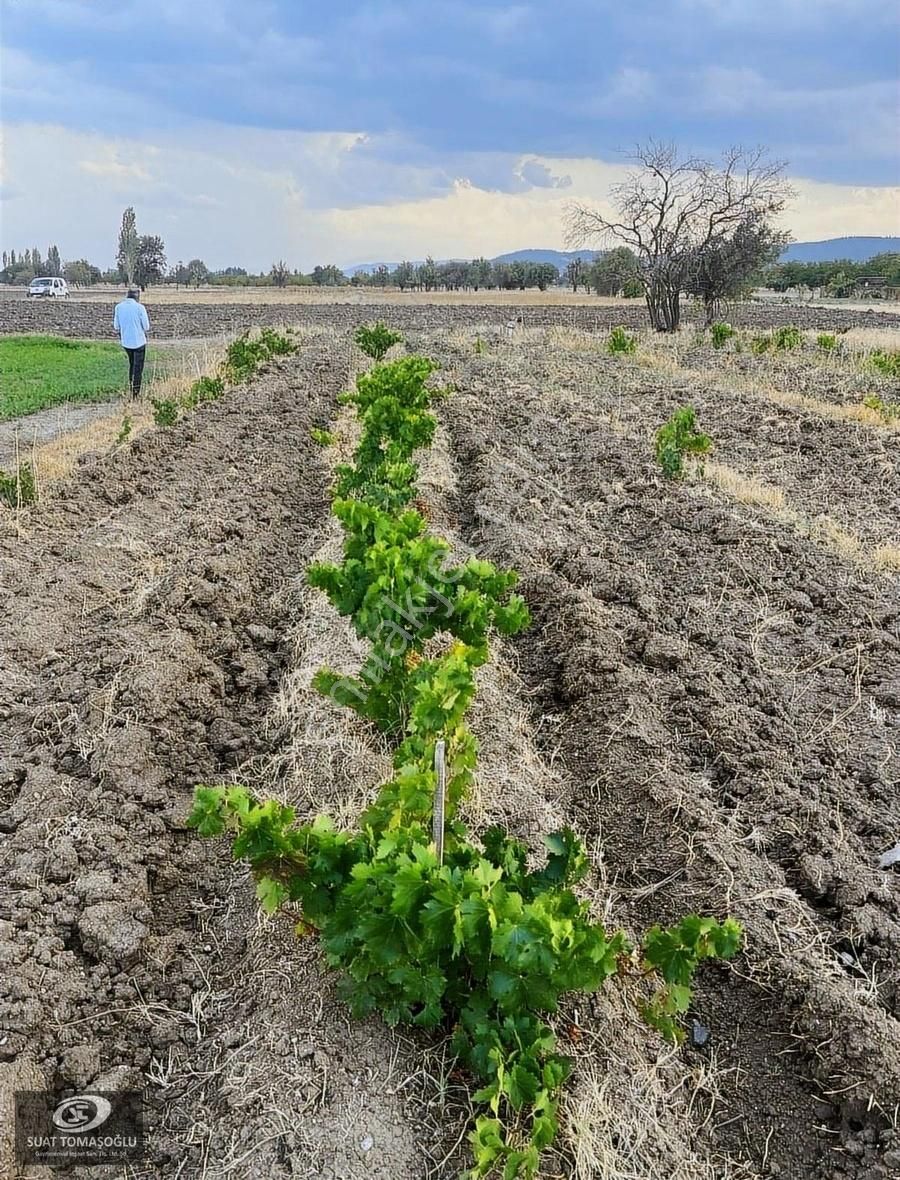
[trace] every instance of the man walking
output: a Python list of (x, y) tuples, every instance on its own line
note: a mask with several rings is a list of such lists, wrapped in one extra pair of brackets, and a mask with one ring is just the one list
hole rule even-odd
[(114, 315), (113, 326), (119, 333), (122, 346), (128, 355), (129, 367), (129, 386), (131, 398), (136, 398), (140, 395), (147, 340), (146, 334), (150, 327), (149, 319), (146, 310), (139, 302), (140, 293), (138, 289), (133, 287), (128, 290), (127, 297), (116, 305)]

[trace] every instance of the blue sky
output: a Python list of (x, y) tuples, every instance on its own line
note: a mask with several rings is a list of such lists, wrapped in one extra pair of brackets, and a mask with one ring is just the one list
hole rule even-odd
[[(560, 243), (562, 204), (572, 196), (603, 201), (630, 145), (651, 135), (710, 156), (732, 143), (766, 144), (801, 183), (792, 225), (798, 238), (844, 232), (896, 233), (900, 146), (897, 115), (898, 6), (888, 0), (556, 0), (515, 4), (486, 0), (333, 0), (115, 0), (0, 0), (3, 16), (3, 240), (28, 233), (42, 241), (47, 218), (68, 254), (110, 255), (106, 223), (125, 202), (135, 204), (142, 227), (165, 233), (171, 255), (200, 252), (213, 263), (295, 251), (297, 264), (424, 251), (464, 253)], [(46, 195), (48, 143), (77, 176), (66, 203)], [(485, 230), (501, 238), (491, 250)]]

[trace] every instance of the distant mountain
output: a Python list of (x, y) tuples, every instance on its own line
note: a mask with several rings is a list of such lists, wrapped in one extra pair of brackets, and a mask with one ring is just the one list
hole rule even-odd
[[(391, 262), (383, 263), (380, 262), (376, 263), (368, 263), (358, 264), (341, 268), (343, 272), (350, 277), (358, 273), (365, 273), (370, 274), (375, 272), (380, 266), (386, 265), (390, 271), (394, 269), (400, 264), (397, 262)], [(414, 265), (421, 265), (424, 260), (414, 261)]]
[(813, 242), (794, 243), (787, 247), (780, 257), (780, 261), (815, 262), (823, 262), (839, 260), (862, 262), (878, 254), (890, 252), (900, 252), (900, 237), (871, 237), (853, 236)]
[(569, 262), (578, 259), (585, 261), (593, 261), (600, 252), (593, 250), (578, 250), (569, 252), (546, 249), (526, 249), (500, 255), (490, 260), (494, 262), (505, 263), (519, 262), (548, 263), (555, 265), (560, 271), (564, 271)]

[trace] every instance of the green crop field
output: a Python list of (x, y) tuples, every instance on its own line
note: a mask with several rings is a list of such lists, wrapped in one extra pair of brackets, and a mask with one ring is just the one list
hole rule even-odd
[(121, 348), (115, 343), (78, 341), (48, 336), (0, 337), (0, 420), (13, 418), (66, 402), (104, 400), (124, 391), (127, 380), (127, 362)]

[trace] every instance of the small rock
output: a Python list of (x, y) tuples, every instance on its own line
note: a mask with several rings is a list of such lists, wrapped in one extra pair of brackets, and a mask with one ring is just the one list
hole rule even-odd
[(86, 906), (106, 900), (115, 893), (115, 884), (111, 874), (104, 871), (97, 871), (87, 873), (76, 880), (73, 887), (74, 891)]
[(70, 880), (76, 873), (79, 863), (77, 852), (71, 839), (63, 838), (51, 849), (48, 855), (45, 870), (48, 881), (61, 883)]
[(691, 1042), (694, 1047), (703, 1047), (709, 1041), (710, 1035), (710, 1030), (700, 1022), (694, 1021), (691, 1028)]
[(127, 967), (133, 965), (140, 957), (144, 941), (148, 933), (147, 927), (129, 913), (125, 906), (119, 903), (105, 902), (89, 906), (79, 918), (77, 924), (84, 948), (90, 954), (106, 962)]
[(891, 849), (883, 854), (880, 858), (879, 863), (879, 867), (883, 869), (891, 867), (900, 862), (900, 842)]
[(374, 1146), (374, 1139), (370, 1136), (365, 1136), (360, 1142), (361, 1150), (365, 1153), (371, 1151)]
[(126, 1065), (119, 1065), (96, 1078), (92, 1085), (98, 1092), (117, 1092), (131, 1090), (141, 1090), (144, 1080), (140, 1070)]
[(680, 666), (686, 658), (688, 649), (685, 641), (675, 636), (660, 634), (654, 634), (647, 640), (643, 653), (643, 661), (647, 666), (663, 670), (672, 670)]
[(259, 624), (249, 624), (246, 629), (248, 636), (253, 640), (264, 645), (273, 646), (277, 645), (279, 641), (279, 637), (277, 632), (270, 628)]
[(61, 1059), (61, 1071), (65, 1077), (79, 1087), (85, 1087), (100, 1072), (101, 1062), (99, 1045), (95, 1043), (90, 1043), (72, 1047), (64, 1052)]

